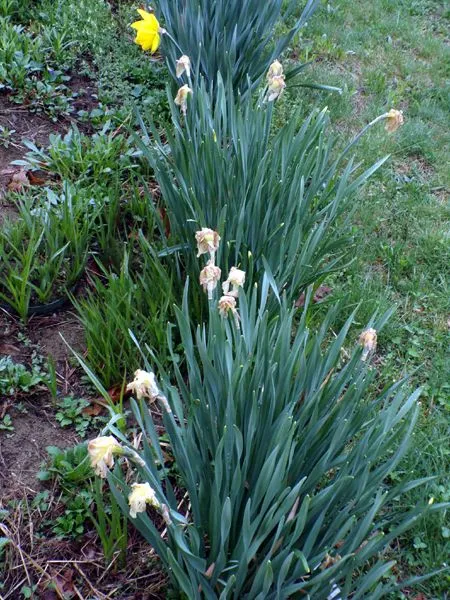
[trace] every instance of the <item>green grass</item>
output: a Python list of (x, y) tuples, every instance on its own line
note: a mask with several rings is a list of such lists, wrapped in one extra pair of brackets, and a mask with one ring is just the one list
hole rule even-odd
[[(346, 313), (357, 304), (361, 304), (359, 316), (362, 325), (377, 307), (384, 309), (394, 304), (398, 309), (379, 339), (379, 374), (380, 386), (409, 373), (412, 386), (421, 385), (423, 413), (412, 450), (402, 469), (414, 473), (415, 478), (435, 474), (438, 478), (426, 488), (410, 493), (410, 506), (429, 496), (444, 502), (450, 497), (450, 455), (448, 443), (450, 409), (449, 358), (449, 269), (450, 261), (448, 188), (450, 181), (448, 166), (449, 136), (448, 125), (450, 50), (445, 38), (450, 16), (448, 5), (424, 0), (392, 2), (388, 0), (360, 1), (341, 0), (330, 3), (315, 15), (292, 51), (301, 61), (315, 59), (314, 65), (302, 75), (303, 79), (339, 86), (344, 90), (341, 96), (291, 87), (280, 105), (281, 118), (288, 118), (293, 106), (301, 105), (308, 111), (312, 102), (329, 107), (334, 125), (343, 144), (376, 116), (392, 108), (403, 109), (406, 123), (394, 136), (387, 136), (382, 125), (369, 131), (357, 147), (357, 159), (366, 162), (387, 153), (391, 154), (391, 161), (379, 171), (359, 197), (354, 215), (355, 251), (353, 265), (330, 281), (334, 291), (330, 300), (345, 299)], [(391, 550), (399, 565), (399, 574), (409, 576), (428, 572), (448, 562), (450, 549), (448, 513), (421, 522)], [(418, 587), (430, 598), (443, 598), (450, 585), (449, 577), (441, 574)]]

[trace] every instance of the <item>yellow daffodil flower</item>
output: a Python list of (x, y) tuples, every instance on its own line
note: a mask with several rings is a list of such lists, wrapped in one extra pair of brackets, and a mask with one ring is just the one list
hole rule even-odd
[(100, 436), (88, 442), (88, 452), (92, 466), (99, 477), (106, 478), (109, 468), (112, 468), (114, 464), (114, 455), (122, 455), (124, 450), (118, 441), (112, 436)]
[(149, 482), (142, 484), (133, 483), (132, 487), (132, 491), (129, 496), (128, 500), (130, 508), (130, 515), (134, 520), (137, 516), (137, 513), (145, 512), (147, 503), (155, 508), (159, 508), (160, 504), (156, 498), (155, 492), (151, 487)]
[(136, 34), (135, 43), (139, 45), (144, 51), (148, 51), (152, 54), (156, 52), (160, 44), (161, 38), (160, 34), (163, 33), (158, 21), (154, 14), (138, 8), (138, 12), (142, 19), (142, 20), (131, 23), (131, 27), (136, 30)]

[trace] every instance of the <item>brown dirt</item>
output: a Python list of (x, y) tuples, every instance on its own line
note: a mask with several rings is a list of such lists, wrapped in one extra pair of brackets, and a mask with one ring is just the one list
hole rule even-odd
[[(27, 150), (23, 144), (23, 140), (29, 140), (40, 146), (47, 146), (50, 134), (59, 133), (64, 134), (76, 119), (63, 117), (57, 122), (52, 121), (43, 114), (31, 113), (26, 107), (10, 102), (7, 95), (0, 93), (0, 125), (6, 129), (14, 132), (8, 140), (8, 146), (6, 147), (0, 143), (0, 215), (7, 209), (2, 201), (2, 197), (6, 188), (17, 168), (9, 164), (13, 161), (23, 157)], [(97, 105), (96, 93), (98, 89), (93, 82), (85, 77), (74, 75), (69, 83), (71, 89), (76, 95), (72, 103), (75, 115), (80, 109), (89, 111)], [(81, 131), (90, 131), (90, 125), (83, 123), (76, 123)]]
[[(0, 431), (0, 469), (2, 473), (0, 480), (0, 501), (8, 497), (12, 498), (25, 492), (35, 493), (41, 488), (41, 484), (36, 478), (36, 474), (42, 462), (47, 458), (46, 446), (57, 446), (63, 448), (74, 444), (78, 440), (71, 430), (60, 428), (51, 418), (50, 414), (40, 407), (31, 405), (26, 408), (28, 412), (23, 414), (13, 411), (12, 420), (14, 428), (13, 432)], [(44, 397), (40, 397), (39, 402), (45, 401)]]
[[(69, 429), (62, 429), (54, 420), (53, 416), (55, 412), (51, 397), (46, 389), (34, 391), (32, 395), (20, 393), (16, 397), (0, 396), (0, 417), (8, 413), (12, 417), (14, 432), (0, 430), (0, 499), (4, 496), (13, 497), (24, 492), (39, 489), (39, 484), (35, 476), (42, 462), (46, 457), (45, 448), (50, 445), (65, 447), (72, 445), (77, 441), (76, 435)], [(83, 352), (83, 334), (82, 327), (74, 317), (67, 313), (59, 313), (47, 317), (31, 318), (27, 328), (23, 328), (17, 320), (5, 314), (0, 315), (0, 357), (10, 355), (15, 362), (30, 365), (33, 353), (52, 358), (55, 362), (60, 393), (65, 396), (73, 392), (76, 396), (82, 389), (79, 380), (79, 371), (71, 365), (71, 352), (61, 336), (76, 350)], [(20, 401), (28, 412), (20, 412), (14, 408)], [(19, 333), (25, 334), (25, 341), (19, 340)]]

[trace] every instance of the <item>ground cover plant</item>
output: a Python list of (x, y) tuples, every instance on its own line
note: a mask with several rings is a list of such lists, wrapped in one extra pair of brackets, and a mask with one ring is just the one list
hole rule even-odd
[[(133, 2), (18, 2), (5, 0), (0, 5), (5, 24), (5, 85), (0, 101), (0, 157), (18, 159), (7, 195), (0, 199), (2, 233), (54, 219), (43, 235), (52, 251), (33, 257), (48, 273), (64, 257), (76, 240), (58, 211), (72, 204), (89, 230), (89, 243), (78, 244), (86, 274), (70, 294), (82, 328), (68, 312), (30, 319), (26, 327), (13, 315), (1, 317), (2, 384), (8, 395), (0, 407), (0, 458), (5, 465), (0, 523), (0, 592), (8, 597), (66, 596), (133, 597), (143, 592), (155, 597), (274, 597), (305, 592), (316, 598), (442, 596), (448, 587), (448, 572), (420, 580), (446, 561), (448, 545), (446, 451), (448, 390), (445, 379), (446, 246), (444, 236), (443, 104), (444, 46), (441, 27), (446, 15), (426, 2), (391, 4), (378, 0), (370, 5), (370, 36), (366, 25), (367, 8), (327, 3), (298, 35), (302, 7), (291, 6), (279, 21), (281, 3), (273, 2), (258, 14), (261, 36), (248, 37), (245, 18), (256, 6), (247, 3), (228, 48), (247, 47), (236, 64), (231, 53), (204, 52), (200, 63), (180, 55), (198, 53), (173, 43), (182, 36), (163, 14), (164, 2), (154, 4), (165, 34), (148, 11), (139, 26)], [(56, 120), (57, 136), (22, 147), (20, 121), (10, 115), (28, 115), (35, 110)], [(318, 55), (309, 77), (342, 88), (341, 95), (301, 89), (303, 65)], [(274, 29), (273, 46), (251, 63), (249, 80), (242, 64), (256, 53), (262, 38)], [(393, 156), (359, 190), (363, 169), (388, 153)], [(223, 84), (205, 72), (209, 58), (234, 75)], [(183, 8), (198, 35), (205, 20), (194, 1)], [(346, 145), (379, 114), (385, 117), (345, 153)], [(390, 137), (383, 129), (400, 126), (401, 114), (388, 118), (391, 107), (404, 109), (405, 125)], [(32, 358), (30, 336), (51, 359)], [(230, 23), (237, 14), (229, 3), (218, 6)], [(38, 473), (44, 490), (34, 478), (48, 445), (50, 458)], [(253, 89), (253, 104), (233, 92)], [(199, 71), (216, 82), (213, 90), (198, 78)], [(387, 322), (381, 315), (396, 303), (400, 306)], [(30, 429), (40, 435), (27, 455)], [(31, 284), (48, 289), (45, 278), (38, 274)], [(91, 438), (103, 427), (100, 439), (79, 445), (80, 438)], [(168, 103), (164, 89), (170, 72), (173, 79)], [(32, 478), (13, 491), (26, 469)], [(287, 49), (283, 58), (276, 53), (279, 38)], [(68, 116), (78, 122), (67, 136)], [(150, 41), (151, 56), (139, 50)], [(72, 234), (68, 248), (58, 243)], [(20, 51), (13, 57), (11, 39)]]

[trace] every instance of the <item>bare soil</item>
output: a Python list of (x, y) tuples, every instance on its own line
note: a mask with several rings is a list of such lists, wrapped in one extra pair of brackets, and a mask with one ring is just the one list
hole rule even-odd
[[(62, 429), (54, 419), (55, 407), (47, 389), (35, 390), (30, 395), (20, 391), (16, 396), (0, 396), (0, 419), (7, 413), (12, 417), (14, 431), (0, 431), (0, 500), (39, 490), (40, 486), (35, 474), (47, 456), (46, 446), (67, 447), (77, 442), (77, 436), (69, 429)], [(77, 320), (67, 312), (29, 320), (28, 328), (23, 328), (13, 317), (3, 314), (0, 318), (0, 356), (11, 356), (15, 362), (30, 365), (33, 352), (46, 357), (52, 357), (55, 362), (61, 394), (76, 393), (80, 388), (79, 373), (71, 364), (71, 353), (65, 341), (73, 348), (83, 352), (83, 331)], [(19, 341), (18, 333), (23, 333), (26, 337), (26, 341)]]

